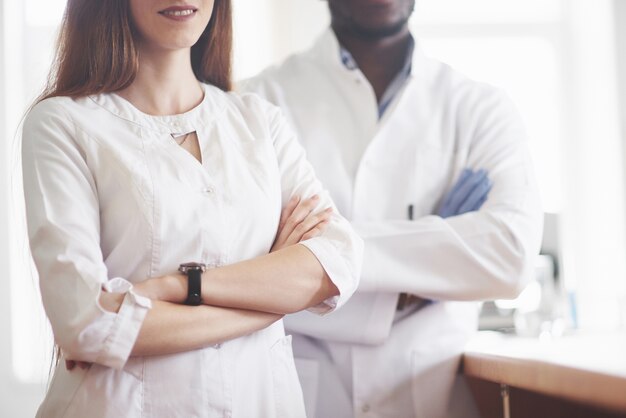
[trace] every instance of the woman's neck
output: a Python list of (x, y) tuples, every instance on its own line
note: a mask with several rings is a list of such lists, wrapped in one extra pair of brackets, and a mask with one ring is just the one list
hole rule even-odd
[(116, 93), (129, 101), (142, 112), (152, 115), (170, 115), (183, 113), (198, 105), (202, 101), (204, 92), (192, 69), (189, 49), (171, 51), (160, 51), (140, 50), (139, 59), (139, 67), (136, 78), (130, 86)]

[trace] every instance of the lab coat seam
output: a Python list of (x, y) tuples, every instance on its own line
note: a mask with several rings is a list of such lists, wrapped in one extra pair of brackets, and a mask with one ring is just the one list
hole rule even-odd
[[(154, 228), (155, 215), (154, 217), (155, 197), (155, 184), (152, 170), (150, 166), (146, 148), (146, 141), (143, 129), (139, 129), (140, 136), (140, 146), (141, 154), (146, 171), (149, 175), (150, 183), (150, 200), (146, 199), (146, 203), (149, 205), (148, 209), (152, 214), (153, 222), (146, 222), (148, 230), (151, 238), (146, 240), (146, 246), (151, 245), (152, 248), (147, 248), (153, 255), (155, 238)], [(146, 279), (153, 276), (155, 271), (155, 259), (154, 254), (150, 260)]]
[[(149, 225), (150, 237), (151, 247), (150, 255), (151, 253), (149, 272), (149, 277), (155, 276), (157, 271), (157, 265), (160, 251), (156, 228), (160, 219), (157, 206), (157, 200), (158, 198), (156, 185), (154, 177), (155, 177), (153, 163), (153, 159), (148, 157), (146, 150), (146, 140), (143, 128), (140, 133), (142, 148), (147, 165), (151, 187), (152, 194), (151, 205), (152, 221)], [(151, 148), (152, 151), (155, 148)]]
[(91, 95), (87, 97), (93, 102), (100, 108), (104, 110), (108, 113), (119, 119), (123, 120), (136, 126), (142, 128), (147, 127), (139, 122), (128, 117), (122, 115), (113, 111), (113, 110), (96, 100), (96, 98), (101, 98), (102, 95), (108, 95), (105, 93), (95, 96)]
[(145, 404), (145, 381), (144, 377), (145, 373), (145, 357), (141, 356), (143, 357), (140, 357), (141, 364), (140, 385), (140, 417), (142, 418), (145, 416), (145, 412), (144, 408)]
[[(93, 191), (97, 200), (98, 200), (97, 185), (96, 179), (92, 171), (92, 167), (87, 164), (86, 153), (87, 147), (84, 139), (80, 138), (79, 133), (86, 137), (94, 140), (98, 144), (100, 144), (98, 140), (87, 133), (80, 127), (73, 116), (65, 106), (55, 106), (55, 108), (61, 111), (67, 118), (73, 130), (73, 136), (68, 138), (70, 143), (80, 155), (90, 174), (90, 184), (93, 184), (95, 188)], [(100, 234), (100, 228), (98, 224), (98, 231)]]

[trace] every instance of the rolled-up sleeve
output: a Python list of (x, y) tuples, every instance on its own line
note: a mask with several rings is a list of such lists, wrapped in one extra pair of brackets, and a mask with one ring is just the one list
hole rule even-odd
[[(35, 106), (25, 120), (22, 138), (22, 163), (26, 212), (30, 249), (38, 272), (43, 303), (52, 327), (55, 339), (67, 358), (96, 363), (115, 368), (122, 368), (131, 352), (146, 314), (151, 306), (149, 300), (133, 293), (131, 283), (119, 277), (110, 283), (100, 247), (100, 223), (97, 187), (88, 165), (88, 154), (82, 141), (81, 133), (77, 131), (71, 119), (54, 100), (46, 100)], [(102, 291), (126, 293), (119, 313), (106, 312), (98, 303)]]
[(329, 207), (333, 207), (333, 214), (326, 230), (322, 235), (302, 242), (316, 257), (326, 272), (330, 279), (339, 290), (339, 295), (329, 298), (320, 304), (308, 310), (320, 314), (328, 313), (342, 306), (350, 298), (357, 288), (361, 271), (363, 248), (363, 241), (354, 231), (348, 221), (339, 214), (327, 191), (316, 177), (313, 167), (306, 159), (304, 148), (299, 144), (294, 133), (278, 108), (263, 102), (269, 114), (271, 136), (272, 136), (280, 170), (282, 194), (282, 207), (284, 208), (292, 196), (309, 197), (316, 194), (320, 197), (316, 211)]

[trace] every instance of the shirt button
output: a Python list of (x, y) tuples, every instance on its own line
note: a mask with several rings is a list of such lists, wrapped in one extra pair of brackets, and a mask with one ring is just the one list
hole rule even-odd
[(218, 343), (213, 346), (215, 349), (220, 349), (221, 347), (221, 343)]
[(361, 410), (363, 411), (361, 412), (368, 413), (370, 410), (370, 405), (366, 403), (367, 404), (363, 404)]
[(214, 188), (210, 187), (207, 187), (202, 190), (205, 194), (210, 194), (214, 193)]

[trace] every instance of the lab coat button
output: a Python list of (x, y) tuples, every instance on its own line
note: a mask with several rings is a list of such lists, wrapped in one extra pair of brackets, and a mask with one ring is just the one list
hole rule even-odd
[(207, 187), (203, 189), (203, 192), (206, 194), (212, 194), (214, 191), (215, 190), (211, 187)]

